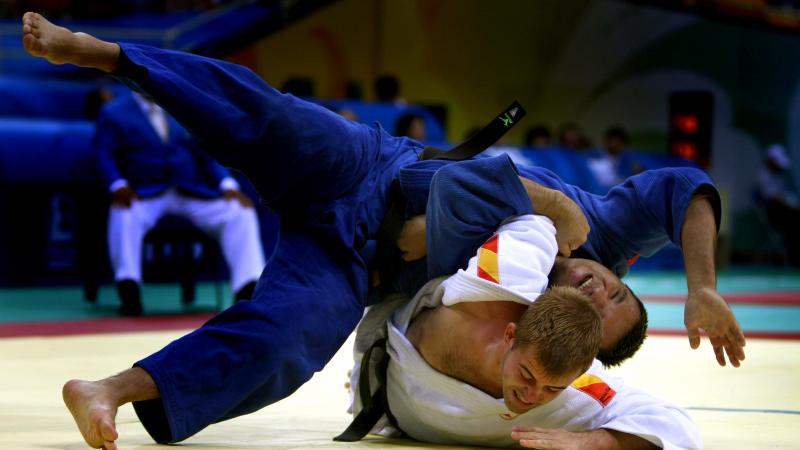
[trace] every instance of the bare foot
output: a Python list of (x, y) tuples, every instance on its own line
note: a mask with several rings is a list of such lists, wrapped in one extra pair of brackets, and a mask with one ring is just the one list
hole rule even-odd
[(118, 435), (115, 426), (115, 418), (118, 407), (117, 399), (102, 382), (94, 382), (78, 380), (71, 380), (64, 385), (62, 393), (64, 401), (75, 421), (87, 444), (93, 448), (101, 448), (105, 450), (117, 450), (116, 442)]
[(25, 48), (31, 55), (44, 58), (54, 64), (72, 64), (83, 67), (95, 68), (108, 72), (113, 71), (116, 67), (120, 50), (117, 44), (99, 40), (85, 33), (73, 33), (69, 29), (54, 25), (38, 13), (28, 12), (23, 15), (23, 43)]

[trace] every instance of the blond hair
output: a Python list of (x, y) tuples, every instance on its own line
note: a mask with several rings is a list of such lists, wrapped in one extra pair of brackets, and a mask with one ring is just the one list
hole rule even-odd
[(538, 357), (537, 361), (549, 375), (558, 376), (585, 372), (591, 365), (593, 360), (598, 354), (602, 337), (602, 323), (599, 315), (586, 296), (573, 287), (556, 286), (549, 289), (536, 300), (524, 313), (517, 324), (514, 347), (525, 345), (535, 345)]

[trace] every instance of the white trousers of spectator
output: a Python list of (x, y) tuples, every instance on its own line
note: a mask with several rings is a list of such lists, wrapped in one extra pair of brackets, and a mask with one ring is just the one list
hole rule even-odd
[(263, 250), (261, 245), (258, 221), (254, 208), (245, 208), (238, 200), (212, 199), (201, 199), (185, 196), (172, 189), (157, 197), (135, 200), (130, 208), (111, 207), (109, 216), (108, 235), (110, 258), (116, 281), (128, 279), (141, 283), (142, 277), (142, 249), (144, 237), (164, 215), (175, 215), (185, 217), (202, 230), (216, 238), (220, 244), (231, 274), (231, 288), (234, 293), (250, 282), (258, 279), (265, 265)]

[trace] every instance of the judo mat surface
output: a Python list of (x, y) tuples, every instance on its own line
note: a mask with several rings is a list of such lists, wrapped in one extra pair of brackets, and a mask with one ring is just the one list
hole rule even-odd
[[(700, 427), (707, 449), (800, 449), (800, 393), (797, 376), (800, 371), (800, 341), (753, 339), (747, 345), (748, 357), (741, 369), (717, 367), (706, 343), (697, 351), (690, 350), (684, 337), (656, 336), (649, 338), (639, 356), (615, 371), (628, 382), (685, 407)], [(0, 339), (0, 372), (3, 381), (0, 387), (0, 448), (17, 450), (88, 449), (62, 403), (60, 390), (64, 381), (71, 378), (97, 379), (126, 368), (134, 361), (181, 335), (183, 330), (170, 331)], [(181, 444), (200, 449), (239, 449), (460, 448), (429, 445), (408, 440), (391, 440), (372, 436), (359, 443), (335, 443), (330, 440), (347, 426), (349, 419), (347, 412), (346, 373), (352, 362), (349, 341), (327, 367), (291, 397), (253, 414), (212, 426)], [(119, 448), (124, 450), (170, 448), (153, 444), (127, 404), (118, 413)]]
[[(731, 304), (748, 338), (747, 357), (741, 368), (718, 367), (706, 339), (698, 350), (691, 350), (682, 328), (682, 303), (685, 296), (685, 279), (680, 275), (658, 273), (629, 276), (626, 280), (643, 299), (650, 315), (650, 335), (638, 356), (610, 373), (623, 378), (626, 382), (686, 408), (700, 428), (706, 449), (800, 449), (800, 271), (769, 273), (728, 272), (720, 276), (719, 289)], [(87, 449), (86, 445), (61, 399), (61, 385), (70, 378), (96, 380), (118, 372), (210, 318), (218, 288), (199, 285), (198, 304), (188, 310), (181, 308), (177, 286), (144, 285), (143, 296), (148, 317), (137, 319), (115, 318), (117, 301), (112, 286), (103, 288), (97, 305), (85, 305), (77, 288), (2, 289), (0, 297), (0, 450)], [(372, 436), (359, 443), (336, 443), (331, 440), (348, 425), (346, 375), (352, 364), (352, 337), (322, 372), (287, 399), (247, 416), (211, 426), (180, 445), (200, 449), (282, 449), (457, 448)], [(120, 450), (168, 448), (153, 443), (137, 419), (130, 404), (117, 413)]]

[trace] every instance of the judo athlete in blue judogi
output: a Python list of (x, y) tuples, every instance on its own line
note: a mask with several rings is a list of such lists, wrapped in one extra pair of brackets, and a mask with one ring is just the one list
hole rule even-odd
[[(119, 405), (131, 402), (146, 429), (157, 442), (178, 442), (214, 423), (249, 413), (288, 396), (328, 362), (359, 322), (369, 297), (371, 241), (375, 239), (392, 200), (392, 184), (398, 180), (406, 217), (427, 213), (430, 254), (446, 256), (430, 261), (422, 278), (455, 272), (506, 217), (532, 213), (536, 209), (520, 176), (556, 190), (579, 205), (592, 229), (583, 248), (586, 254), (622, 275), (634, 254), (650, 255), (670, 241), (684, 247), (691, 294), (686, 302), (692, 345), (698, 341), (697, 328), (707, 329), (718, 359), (724, 365), (723, 346), (734, 366), (743, 358), (741, 331), (726, 304), (713, 289), (713, 259), (709, 260), (719, 216), (719, 197), (705, 173), (690, 169), (669, 169), (641, 174), (600, 198), (565, 184), (554, 173), (538, 168), (516, 168), (506, 156), (461, 162), (417, 161), (424, 147), (418, 141), (390, 136), (384, 129), (351, 122), (317, 105), (278, 92), (247, 68), (198, 56), (135, 45), (109, 43), (53, 25), (37, 14), (29, 13), (23, 17), (24, 45), (33, 54), (57, 63), (71, 63), (112, 72), (153, 98), (207, 146), (209, 153), (222, 164), (240, 169), (250, 178), (265, 203), (281, 215), (280, 237), (250, 301), (237, 303), (202, 326), (120, 374), (95, 382), (72, 380), (64, 388), (65, 401), (89, 445), (114, 449), (117, 437), (113, 417)], [(616, 289), (613, 296), (605, 289), (617, 276), (597, 263), (575, 272), (573, 262), (567, 262), (564, 277), (569, 284), (591, 286), (591, 295), (604, 310), (627, 295), (628, 290)], [(418, 283), (413, 276), (403, 280), (408, 287)]]
[(252, 203), (239, 189), (239, 185), (229, 172), (197, 147), (190, 135), (157, 105), (137, 94), (125, 94), (105, 105), (99, 114), (93, 144), (99, 171), (112, 196), (108, 225), (109, 254), (122, 306), (119, 311), (124, 315), (136, 316), (142, 313), (139, 285), (142, 281), (141, 254), (145, 235), (165, 215), (183, 216), (218, 240), (231, 272), (231, 286), (236, 300), (249, 299), (265, 263), (260, 238), (258, 220)]

